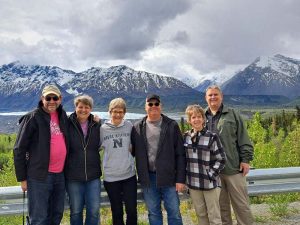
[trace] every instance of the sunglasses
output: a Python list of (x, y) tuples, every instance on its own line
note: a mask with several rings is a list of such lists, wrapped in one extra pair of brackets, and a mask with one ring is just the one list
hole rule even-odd
[(151, 107), (155, 106), (159, 106), (161, 104), (158, 102), (154, 103), (150, 102), (149, 104), (148, 102), (148, 106)]
[(51, 102), (51, 98), (53, 101), (58, 101), (59, 99), (59, 97), (57, 96), (52, 96), (54, 97), (48, 96), (47, 97), (46, 95), (45, 100), (49, 102), (50, 100)]

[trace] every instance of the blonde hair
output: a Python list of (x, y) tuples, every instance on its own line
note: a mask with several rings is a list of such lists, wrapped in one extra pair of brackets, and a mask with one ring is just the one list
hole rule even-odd
[(206, 117), (205, 118), (205, 113), (203, 109), (200, 105), (194, 104), (195, 105), (191, 105), (187, 106), (186, 111), (185, 109), (185, 113), (187, 116), (187, 121), (190, 122), (191, 118), (192, 115), (195, 114), (201, 114), (201, 115), (203, 119), (204, 123), (203, 125), (205, 125)]
[(92, 109), (93, 107), (93, 101), (92, 97), (91, 97), (87, 95), (82, 95), (80, 96), (79, 96), (74, 99), (74, 103), (75, 107), (77, 107), (79, 103), (84, 103), (82, 104), (87, 105), (91, 107)]
[(109, 104), (109, 110), (110, 114), (111, 112), (114, 108), (121, 108), (125, 111), (123, 112), (126, 113), (126, 103), (124, 99), (120, 98), (116, 98), (112, 100), (111, 101)]

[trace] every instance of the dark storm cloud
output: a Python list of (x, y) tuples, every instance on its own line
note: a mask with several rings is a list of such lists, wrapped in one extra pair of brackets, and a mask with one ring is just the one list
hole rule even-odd
[(195, 76), (241, 65), (247, 65), (260, 55), (273, 55), (278, 53), (300, 59), (300, 18), (299, 13), (300, 1), (294, 0), (183, 0), (88, 0), (84, 1), (78, 0), (29, 0), (25, 1), (11, 0), (0, 0), (0, 65), (11, 61), (20, 60), (28, 63), (49, 64), (76, 70), (80, 70), (95, 66), (125, 64), (132, 67), (153, 72), (178, 76), (190, 75)]
[(248, 63), (252, 60), (261, 55), (272, 55), (278, 53), (287, 54), (300, 53), (300, 48), (296, 44), (300, 39), (300, 29), (297, 28), (300, 22), (300, 16), (299, 12), (300, 6), (300, 1), (289, 1), (285, 0), (281, 1), (263, 0), (240, 1), (235, 0), (233, 1), (206, 1), (206, 4), (199, 6), (199, 14), (201, 14), (200, 22), (199, 26), (204, 25), (195, 33), (202, 38), (194, 39), (194, 45), (212, 59), (219, 61), (223, 64), (235, 64)]
[[(113, 5), (118, 6), (118, 15), (111, 14), (111, 19), (106, 19), (109, 24), (104, 30), (103, 27), (98, 27), (96, 22), (82, 39), (82, 46), (83, 57), (89, 57), (112, 58), (118, 59), (135, 58), (139, 58), (142, 51), (149, 48), (153, 48), (158, 34), (162, 28), (162, 26), (174, 18), (178, 15), (187, 11), (190, 6), (189, 1), (183, 0), (170, 0), (162, 1), (158, 0), (146, 1), (113, 1)], [(100, 20), (106, 18), (98, 18)]]

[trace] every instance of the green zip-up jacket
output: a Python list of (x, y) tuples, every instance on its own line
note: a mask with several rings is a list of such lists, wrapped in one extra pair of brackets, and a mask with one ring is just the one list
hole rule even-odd
[[(254, 152), (253, 146), (248, 135), (247, 129), (240, 114), (233, 109), (227, 107), (223, 105), (223, 109), (217, 126), (218, 133), (220, 138), (226, 154), (227, 160), (225, 164), (225, 168), (221, 172), (222, 174), (231, 175), (239, 173), (240, 164), (241, 162), (248, 163), (253, 160), (253, 150)], [(206, 115), (209, 115), (208, 108), (206, 110)], [(207, 127), (210, 127), (209, 122), (207, 119)]]

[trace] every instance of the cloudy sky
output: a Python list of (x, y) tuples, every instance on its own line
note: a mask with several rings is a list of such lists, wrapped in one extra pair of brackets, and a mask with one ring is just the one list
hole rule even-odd
[(26, 64), (54, 65), (66, 69), (71, 69), (77, 72), (85, 70), (93, 66), (106, 67), (123, 64), (135, 69), (182, 78), (188, 76), (198, 78), (206, 74), (217, 74), (228, 73), (249, 64), (259, 56), (270, 56), (279, 53), (292, 58), (300, 59), (300, 0), (294, 0), (83, 0), (0, 0), (0, 65), (6, 64), (18, 60)]

